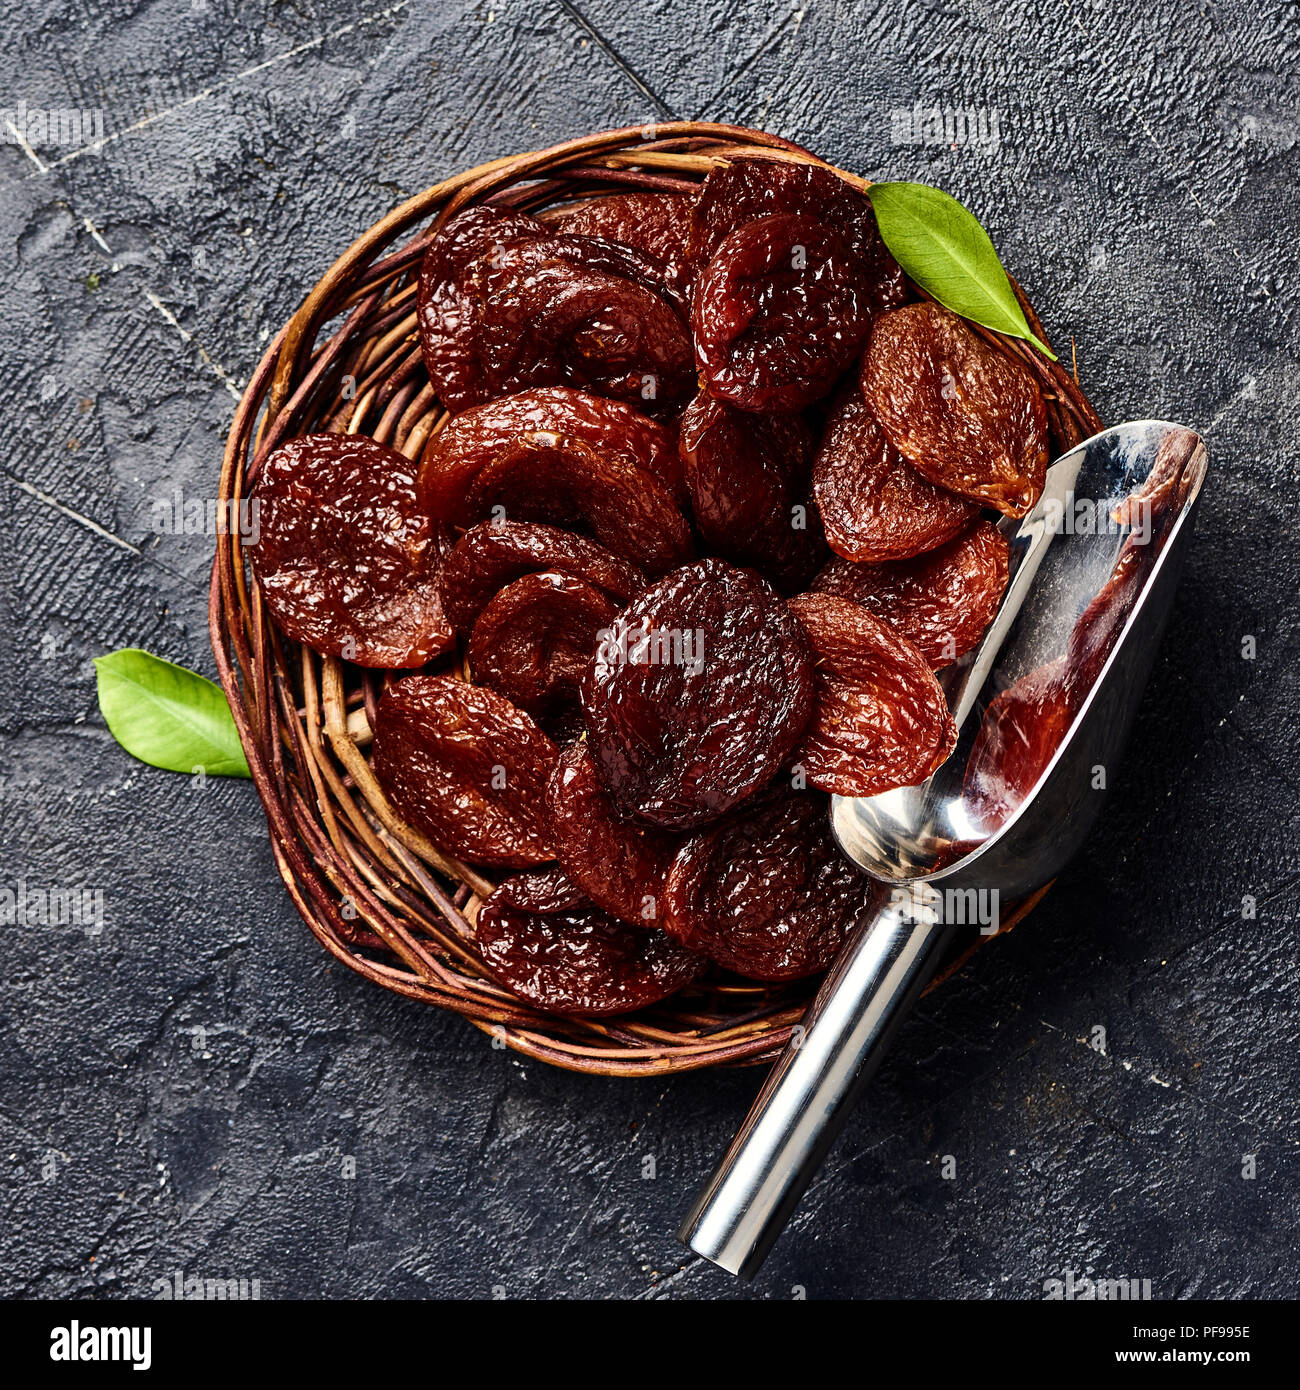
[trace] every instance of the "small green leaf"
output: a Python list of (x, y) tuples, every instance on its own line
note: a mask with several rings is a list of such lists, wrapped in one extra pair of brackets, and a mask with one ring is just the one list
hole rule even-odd
[(100, 709), (114, 738), (132, 755), (153, 766), (188, 773), (200, 770), (209, 775), (251, 776), (224, 693), (216, 684), (192, 672), (139, 649), (124, 649), (94, 660)]
[(938, 188), (902, 181), (871, 184), (867, 189), (885, 244), (910, 278), (948, 310), (993, 330), (1029, 342), (1054, 361), (1056, 355), (1031, 331), (991, 241), (981, 224), (960, 202)]

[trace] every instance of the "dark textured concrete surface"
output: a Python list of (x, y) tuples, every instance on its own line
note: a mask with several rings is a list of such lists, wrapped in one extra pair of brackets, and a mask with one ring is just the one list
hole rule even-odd
[[(0, 883), (102, 889), (104, 930), (0, 927), (0, 1292), (10, 1296), (144, 1296), (173, 1275), (256, 1280), (263, 1298), (317, 1297), (1041, 1297), (1047, 1278), (1149, 1278), (1155, 1296), (1296, 1297), (1300, 1097), (1297, 984), (1300, 540), (1296, 294), (1300, 268), (1300, 14), (1295, 5), (948, 0), (944, 3), (558, 3), (232, 4), (227, 0), (40, 0), (4, 14), (2, 107), (99, 109), (103, 145), (0, 147), (3, 456), (0, 460)], [(342, 247), (406, 194), (486, 157), (668, 113), (767, 125), (866, 175), (917, 178), (947, 186), (981, 215), (1106, 416), (1183, 419), (1209, 435), (1213, 465), (1179, 602), (1104, 823), (1030, 923), (990, 947), (913, 1018), (795, 1222), (752, 1290), (685, 1254), (670, 1233), (759, 1084), (755, 1071), (638, 1082), (580, 1079), (498, 1051), (463, 1021), (383, 994), (329, 963), (293, 912), (275, 874), (252, 786), (166, 775), (130, 761), (97, 715), (91, 657), (135, 644), (210, 673), (204, 594), (211, 538), (154, 534), (153, 498), (211, 495), (233, 402), (268, 339)], [(976, 112), (983, 142), (902, 144), (914, 103)]]

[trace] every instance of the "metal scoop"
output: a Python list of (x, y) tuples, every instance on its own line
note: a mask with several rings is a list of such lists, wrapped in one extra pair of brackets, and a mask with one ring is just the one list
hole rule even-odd
[[(684, 1244), (730, 1272), (752, 1279), (799, 1200), (905, 1015), (962, 926), (996, 930), (997, 908), (1049, 883), (1080, 847), (1100, 808), (1104, 784), (1121, 751), (1161, 638), (1186, 549), (1207, 460), (1203, 440), (1180, 426), (1149, 421), (1123, 424), (1085, 441), (1049, 468), (1043, 497), (1029, 517), (1000, 523), (1011, 547), (1009, 585), (998, 613), (978, 647), (942, 674), (960, 737), (954, 754), (924, 784), (862, 799), (833, 798), (832, 824), (842, 850), (873, 878), (889, 886), (888, 902), (845, 946), (794, 1038), (775, 1065), (735, 1140), (679, 1232)], [(1025, 742), (1010, 711), (1038, 708), (1016, 694), (1041, 690), (1060, 682), (1059, 741), (1028, 768), (1033, 780), (1020, 787), (998, 783), (996, 753), (1013, 765)]]

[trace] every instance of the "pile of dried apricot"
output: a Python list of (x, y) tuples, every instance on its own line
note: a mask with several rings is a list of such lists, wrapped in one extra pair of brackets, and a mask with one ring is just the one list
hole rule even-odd
[(879, 892), (839, 856), (827, 829), (828, 793), (864, 796), (925, 779), (952, 751), (956, 733), (934, 672), (974, 646), (999, 605), (1007, 581), (1008, 547), (988, 511), (1023, 516), (1041, 492), (1047, 458), (1046, 408), (1033, 376), (937, 304), (920, 300), (883, 244), (868, 199), (828, 167), (753, 156), (718, 164), (695, 194), (609, 195), (534, 217), (484, 204), (457, 213), (434, 236), (418, 276), (418, 330), (428, 380), (450, 413), (414, 468), (402, 455), (361, 435), (305, 435), (273, 452), (255, 482), (263, 536), (252, 561), (268, 609), (283, 633), (319, 652), (390, 672), (376, 710), (372, 770), (397, 813), (451, 856), (510, 871), (477, 914), (483, 963), (507, 989), (536, 1009), (592, 1016), (652, 1005), (715, 968), (770, 982), (824, 971)]

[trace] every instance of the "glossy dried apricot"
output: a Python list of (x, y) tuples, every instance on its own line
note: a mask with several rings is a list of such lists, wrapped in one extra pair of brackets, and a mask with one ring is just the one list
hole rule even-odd
[(247, 547), (258, 583), (275, 623), (287, 636), (316, 650), (370, 667), (392, 669), (419, 667), (450, 647), (454, 636), (440, 605), (438, 581), (443, 556), (451, 544), (445, 529), (429, 520), (418, 503), (411, 463), (402, 454), (362, 435), (314, 434), (290, 440), (266, 458), (251, 494), (260, 527), (258, 545)]
[(430, 381), (440, 400), (449, 410), (460, 411), (499, 393), (495, 383), (486, 380), (478, 339), (479, 303), (468, 271), (485, 255), (500, 255), (506, 247), (522, 239), (550, 237), (549, 229), (529, 216), (480, 205), (459, 212), (437, 233), (423, 259), (417, 287), (417, 321), (422, 355)]
[(595, 655), (599, 633), (608, 628), (618, 610), (608, 596), (580, 579), (552, 572), (528, 574), (510, 583), (492, 598), (474, 624), (466, 652), (474, 680), (498, 692), (518, 708), (539, 718), (576, 699), (579, 679)]
[(630, 402), (651, 413), (661, 412), (689, 392), (695, 382), (690, 337), (684, 316), (685, 306), (661, 263), (617, 243), (576, 236), (559, 236), (546, 239), (522, 239), (474, 263), (468, 272), (477, 306), (473, 337), (484, 378), (496, 395), (545, 385), (567, 385)]
[(379, 699), (371, 767), (397, 813), (446, 852), (468, 862), (523, 867), (554, 858), (543, 796), (558, 750), (530, 719), (497, 693), (446, 677), (412, 676), (390, 685)]
[(870, 796), (895, 787), (913, 785), (925, 780), (949, 755), (956, 743), (956, 731), (941, 688), (920, 652), (888, 624), (856, 602), (826, 594), (805, 594), (790, 600), (789, 606), (805, 630), (816, 658), (816, 696), (812, 719), (793, 757), (810, 785), (845, 796)]
[(498, 907), (505, 906), (526, 912), (547, 915), (587, 905), (587, 899), (578, 886), (568, 879), (559, 866), (513, 874), (502, 880), (490, 896)]
[[(606, 1016), (630, 1012), (662, 1000), (701, 976), (708, 963), (659, 930), (647, 931), (626, 925), (583, 899), (574, 901), (554, 873), (523, 875), (524, 884), (509, 878), (486, 900), (478, 915), (476, 942), (485, 965), (504, 986), (521, 999), (542, 1011), (567, 1015)], [(543, 912), (515, 905), (519, 901), (563, 905)]]
[(632, 824), (619, 816), (599, 777), (586, 740), (576, 741), (560, 754), (548, 786), (548, 802), (558, 862), (565, 873), (598, 906), (623, 921), (645, 928), (660, 925), (664, 886), (681, 838), (661, 830)]
[(1032, 671), (998, 694), (990, 703), (969, 754), (963, 782), (963, 800), (986, 831), (992, 834), (1017, 810), (1042, 776), (1074, 718), (1064, 673), (1065, 660), (1061, 659)]
[(711, 393), (745, 409), (757, 411), (795, 411), (822, 397), (856, 356), (871, 322), (865, 279), (845, 240), (823, 223), (804, 217), (779, 215), (747, 223), (724, 238), (695, 284), (692, 315), (697, 363)]
[(812, 451), (812, 434), (806, 421), (799, 415), (766, 415), (743, 411), (701, 392), (684, 411), (679, 428), (679, 449), (696, 529), (709, 550), (739, 565), (755, 567), (784, 592), (794, 592), (805, 586), (826, 552), (816, 513), (809, 507), (808, 474)]
[(529, 521), (588, 529), (603, 546), (632, 564), (652, 573), (661, 573), (692, 558), (694, 551), (689, 526), (671, 493), (624, 454), (605, 450), (548, 432), (539, 432), (518, 438), (477, 474), (465, 500), (465, 513), (472, 517)]
[(836, 557), (814, 580), (812, 591), (832, 594), (862, 604), (913, 643), (934, 669), (950, 664), (976, 645), (998, 609), (1007, 584), (1009, 571), (1009, 544), (998, 528), (987, 521), (978, 521), (949, 543), (914, 558), (876, 564), (858, 564)]
[(848, 560), (870, 563), (912, 556), (945, 543), (978, 515), (978, 505), (926, 480), (892, 447), (854, 382), (842, 391), (830, 413), (813, 468), (813, 492), (829, 547)]
[(862, 363), (861, 384), (866, 401), (892, 444), (932, 483), (1016, 517), (1026, 515), (1042, 493), (1048, 456), (1046, 409), (1039, 387), (1028, 370), (979, 338), (958, 316), (934, 303), (923, 303), (895, 309), (876, 320)]
[(884, 245), (869, 200), (828, 166), (801, 162), (741, 157), (715, 168), (706, 178), (692, 213), (688, 252), (700, 265), (710, 259), (725, 236), (758, 218), (779, 214), (797, 214), (825, 223), (845, 238), (864, 271), (867, 300), (873, 310), (892, 308), (904, 302), (907, 292), (904, 275)]
[(808, 639), (773, 588), (754, 572), (735, 568), (716, 558), (678, 569), (651, 586), (618, 615), (580, 689), (592, 754), (602, 781), (621, 814), (675, 830), (694, 827), (713, 820), (768, 781), (791, 752), (808, 719), (813, 695)]
[(1032, 792), (1100, 677), (1185, 498), (1203, 474), (1204, 458), (1197, 455), (1198, 439), (1188, 431), (1176, 431), (1165, 440), (1150, 475), (1136, 491), (1117, 505), (1112, 514), (1120, 524), (1141, 528), (1125, 540), (1109, 579), (1086, 607), (1071, 630), (1063, 655), (1021, 678), (991, 701), (968, 758), (963, 795), (989, 831), (999, 828)]
[(563, 529), (536, 523), (491, 521), (473, 525), (453, 546), (442, 565), (439, 582), (443, 611), (455, 630), (466, 634), (495, 594), (526, 574), (552, 570), (582, 580), (622, 603), (646, 585), (646, 576), (640, 569), (591, 540)]
[(827, 798), (816, 793), (797, 793), (783, 787), (734, 812), (717, 825), (692, 835), (676, 856), (667, 882), (665, 929), (683, 945), (746, 977), (770, 981), (794, 979), (824, 971), (833, 963), (851, 932), (871, 916), (885, 891), (855, 870), (837, 848), (830, 828)]
[(1136, 529), (1125, 540), (1111, 575), (1074, 624), (1063, 655), (1021, 678), (991, 701), (970, 752), (965, 773), (964, 797), (990, 832), (1000, 827), (1028, 797), (1047, 767), (1099, 678), (1186, 498), (1204, 476), (1205, 460), (1194, 433), (1175, 429), (1163, 440), (1150, 474), (1134, 492), (1119, 501), (1112, 511), (1114, 521)]
[(684, 194), (640, 192), (596, 197), (581, 207), (566, 212), (556, 223), (559, 232), (613, 240), (655, 257), (672, 270), (685, 261), (694, 198)]
[(432, 516), (466, 527), (477, 518), (467, 515), (465, 503), (471, 485), (481, 471), (520, 438), (546, 431), (625, 456), (680, 500), (685, 497), (675, 434), (628, 405), (565, 387), (544, 387), (496, 399), (458, 415), (428, 441), (421, 462), (418, 481), (419, 500)]

